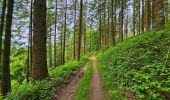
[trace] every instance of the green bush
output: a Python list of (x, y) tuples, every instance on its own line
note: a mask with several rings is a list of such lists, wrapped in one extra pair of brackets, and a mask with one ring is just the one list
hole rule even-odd
[[(123, 92), (125, 87), (129, 87), (127, 88), (132, 91), (138, 99), (146, 100), (165, 99), (170, 99), (169, 92), (170, 94), (169, 76), (170, 78), (170, 55), (169, 51), (170, 43), (170, 30), (166, 29), (161, 31), (157, 32), (152, 31), (152, 32), (145, 33), (132, 38), (127, 39), (125, 42), (119, 44), (113, 48), (111, 48), (104, 50), (97, 55), (98, 61), (99, 66), (102, 71), (101, 70), (104, 82), (105, 80), (105, 86), (106, 88), (109, 92), (113, 100), (117, 95), (122, 95), (123, 98), (124, 94)], [(116, 87), (117, 89), (114, 88)]]
[(66, 84), (66, 83), (70, 82), (70, 79), (72, 75), (76, 74), (78, 70), (82, 65), (83, 60), (79, 61), (81, 62), (75, 61), (71, 61), (67, 63), (56, 68), (50, 70), (49, 72), (51, 79), (41, 80), (43, 81), (37, 81), (34, 83), (30, 84), (23, 82), (22, 85), (18, 83), (16, 83), (13, 85), (12, 92), (7, 95), (6, 98), (8, 100), (49, 100), (52, 95), (53, 95), (56, 88), (62, 84)]

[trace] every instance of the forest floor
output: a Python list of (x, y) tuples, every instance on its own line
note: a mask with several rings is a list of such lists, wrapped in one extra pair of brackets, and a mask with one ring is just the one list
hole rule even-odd
[[(89, 85), (90, 83), (90, 91), (89, 95), (90, 94), (88, 98), (90, 99), (88, 100), (107, 100), (107, 95), (105, 95), (104, 88), (102, 86), (102, 82), (100, 76), (99, 69), (98, 71), (96, 63), (96, 58), (94, 56), (90, 56), (92, 57), (89, 57), (89, 61), (90, 59), (93, 63), (93, 67), (92, 65), (93, 69), (91, 79)], [(54, 100), (74, 100), (75, 98), (76, 91), (80, 83), (82, 78), (83, 78), (84, 74), (86, 71), (88, 63), (88, 61), (86, 62), (85, 63), (80, 71), (72, 80), (67, 86), (63, 87), (57, 96)]]

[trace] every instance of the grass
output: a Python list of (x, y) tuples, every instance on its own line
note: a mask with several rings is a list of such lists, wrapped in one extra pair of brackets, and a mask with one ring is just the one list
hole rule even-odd
[(163, 100), (170, 99), (169, 92), (170, 94), (170, 55), (169, 51), (170, 43), (170, 31), (169, 29), (165, 29), (157, 32), (153, 31), (149, 32), (130, 38), (126, 40), (122, 43), (116, 44), (118, 45), (113, 48), (109, 48), (97, 53), (97, 59), (100, 71), (103, 78), (102, 78), (104, 82), (104, 85), (106, 89), (110, 95), (111, 99), (112, 100), (120, 99), (121, 96), (124, 99), (126, 99), (125, 94), (125, 88), (133, 92), (137, 99), (146, 100)]
[(76, 92), (75, 100), (88, 100), (90, 89), (90, 81), (92, 73), (92, 62), (89, 62), (87, 68), (87, 69), (83, 78), (81, 81), (79, 86)]

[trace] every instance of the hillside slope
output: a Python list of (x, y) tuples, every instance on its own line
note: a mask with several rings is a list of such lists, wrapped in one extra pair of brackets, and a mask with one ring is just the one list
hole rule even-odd
[(101, 72), (105, 87), (109, 94), (110, 94), (111, 100), (119, 100), (126, 99), (129, 92), (127, 91), (130, 91), (130, 95), (134, 95), (136, 99), (147, 100), (170, 100), (170, 45), (170, 30), (166, 29), (158, 32), (154, 32), (154, 31), (142, 34), (128, 39), (124, 42), (119, 44), (113, 48), (109, 48), (100, 52), (97, 56), (98, 61), (98, 65)]

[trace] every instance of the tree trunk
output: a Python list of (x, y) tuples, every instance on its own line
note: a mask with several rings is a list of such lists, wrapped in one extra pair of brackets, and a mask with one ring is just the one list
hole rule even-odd
[(138, 32), (140, 35), (141, 23), (141, 19), (140, 21), (141, 16), (140, 9), (141, 8), (140, 5), (140, 0), (139, 1), (139, 3), (138, 8), (139, 6), (138, 11), (138, 16), (139, 14), (138, 19), (139, 20), (138, 27)]
[(146, 0), (146, 31), (147, 33), (150, 29), (150, 0)]
[(54, 67), (57, 67), (57, 61), (56, 57), (57, 53), (56, 48), (57, 50), (56, 45), (57, 45), (56, 42), (57, 36), (56, 38), (57, 34), (57, 8), (58, 10), (57, 4), (57, 0), (56, 1), (55, 14), (55, 28), (54, 41)]
[(165, 24), (164, 8), (164, 0), (155, 0), (151, 2), (153, 2), (153, 6), (152, 4), (153, 8), (153, 13), (152, 11), (153, 15), (153, 27), (156, 31), (157, 30), (164, 28)]
[(63, 57), (62, 64), (66, 63), (65, 62), (65, 56), (66, 42), (66, 34), (67, 20), (67, 14), (66, 16), (67, 12), (67, 0), (66, 0), (65, 4), (65, 8), (64, 19), (64, 35), (63, 39), (64, 37), (63, 42), (64, 40), (63, 45)]
[(4, 46), (3, 61), (3, 65), (2, 80), (2, 95), (4, 96), (9, 92), (11, 91), (11, 87), (10, 76), (10, 54), (11, 38), (11, 30), (12, 24), (13, 8), (14, 0), (8, 0), (8, 4), (6, 18), (6, 26), (5, 33)]
[(74, 38), (73, 36), (74, 40), (72, 41), (74, 41), (73, 46), (73, 56), (75, 60), (76, 58), (76, 11), (77, 5), (76, 7), (77, 3), (77, 0), (75, 0), (75, 4), (74, 9), (75, 10), (74, 15), (74, 33), (73, 34)]
[(123, 42), (123, 27), (124, 13), (124, 2), (123, 4), (124, 0), (121, 0), (121, 10), (120, 15), (121, 13), (120, 18), (121, 16), (120, 21), (120, 33), (119, 37), (121, 42)]
[(135, 4), (135, 0), (133, 0), (133, 36), (135, 36), (136, 32), (136, 26), (135, 28), (136, 24), (136, 15), (135, 11), (136, 13)]
[(111, 42), (111, 45), (114, 46), (115, 46), (115, 38), (114, 27), (113, 14), (113, 0), (110, 0), (110, 22), (111, 20), (110, 25), (110, 30), (111, 40), (110, 38)]
[(142, 34), (144, 31), (144, 15), (145, 17), (144, 12), (144, 0), (142, 0), (142, 19), (141, 24), (141, 28)]
[(83, 7), (82, 9), (83, 5), (83, 0), (80, 0), (80, 12), (79, 21), (80, 19), (79, 26), (79, 30), (78, 43), (78, 55), (77, 58), (79, 62), (80, 59), (81, 50), (81, 46), (82, 32), (82, 17)]
[(46, 36), (47, 32), (46, 23), (46, 0), (34, 0), (34, 4), (33, 21), (33, 53), (32, 51), (33, 55), (33, 60), (32, 71), (31, 75), (32, 73), (32, 79), (35, 80), (43, 79), (47, 77), (48, 75), (47, 64), (47, 60), (46, 43)]
[(33, 0), (31, 0), (30, 5), (30, 21), (29, 25), (30, 23), (29, 30), (29, 37), (28, 42), (29, 40), (28, 45), (28, 56), (27, 69), (27, 77), (26, 75), (27, 84), (29, 82), (30, 72), (30, 71), (32, 67), (32, 8)]
[(5, 17), (6, 5), (6, 0), (3, 0), (3, 4), (2, 9), (1, 18), (0, 31), (0, 65), (2, 61), (2, 55), (1, 57), (2, 53), (2, 39), (4, 28)]

